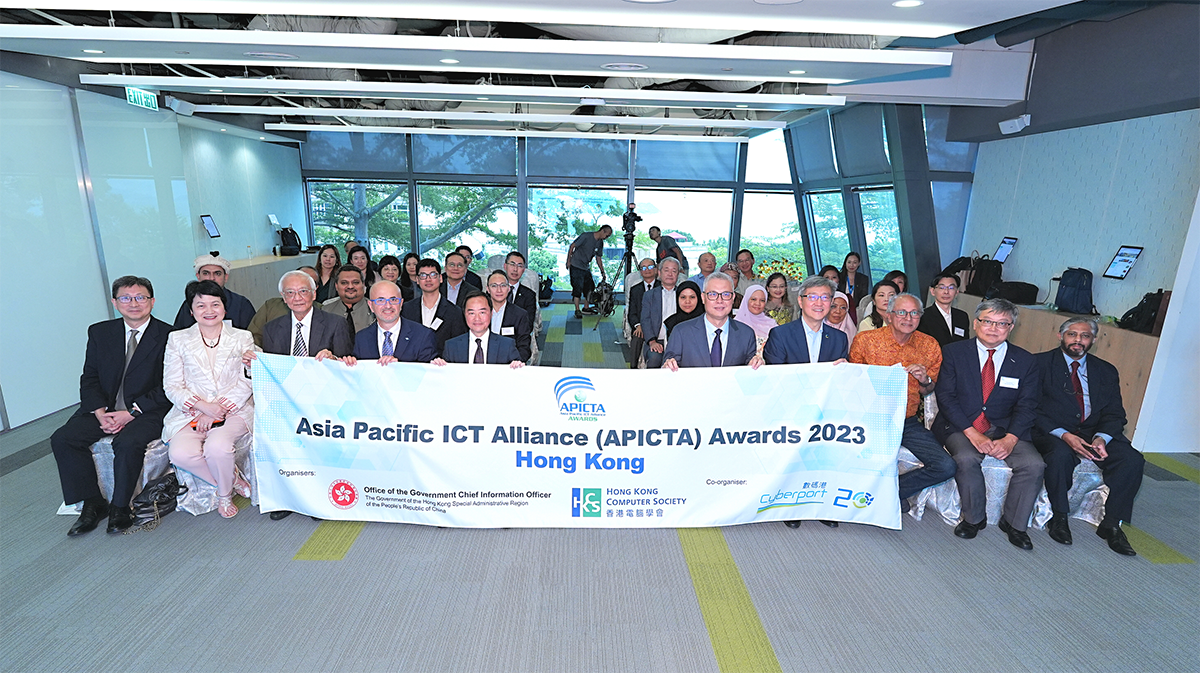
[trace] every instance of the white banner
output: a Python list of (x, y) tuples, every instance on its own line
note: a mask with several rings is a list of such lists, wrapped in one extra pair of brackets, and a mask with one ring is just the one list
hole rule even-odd
[(896, 459), (905, 411), (906, 374), (902, 368), (827, 364), (645, 371), (455, 365), (394, 364), (383, 367), (366, 360), (351, 369), (337, 362), (261, 354), (253, 369), (255, 404), (254, 454), (262, 511), (289, 510), (326, 519), (395, 522), (470, 527), (696, 527), (798, 519), (822, 519), (900, 528)]

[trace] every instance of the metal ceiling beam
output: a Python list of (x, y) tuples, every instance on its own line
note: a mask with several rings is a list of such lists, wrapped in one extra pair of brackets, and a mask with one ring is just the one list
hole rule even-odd
[(706, 136), (671, 134), (603, 133), (581, 132), (491, 129), (459, 129), (377, 126), (334, 125), (269, 123), (264, 125), (264, 129), (276, 131), (371, 133), (447, 135), (464, 136), (468, 135), (561, 138), (585, 138), (594, 139), (601, 138), (646, 141), (725, 142), (740, 143), (749, 142), (750, 138), (741, 136)]

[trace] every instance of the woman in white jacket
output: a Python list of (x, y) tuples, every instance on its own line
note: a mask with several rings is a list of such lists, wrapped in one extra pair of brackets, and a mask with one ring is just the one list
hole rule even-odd
[(164, 389), (174, 406), (164, 420), (163, 440), (168, 443), (168, 453), (172, 463), (217, 487), (219, 513), (226, 518), (234, 517), (238, 510), (232, 499), (233, 491), (249, 498), (251, 486), (237, 473), (234, 462), (234, 444), (252, 430), (254, 413), (251, 384), (240, 355), (248, 350), (257, 350), (250, 332), (234, 328), (224, 321), (226, 296), (222, 286), (207, 280), (189, 283), (184, 294), (197, 324), (169, 334), (164, 369)]

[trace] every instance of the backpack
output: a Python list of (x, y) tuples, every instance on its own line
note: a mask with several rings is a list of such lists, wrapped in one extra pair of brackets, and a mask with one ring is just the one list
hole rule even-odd
[(1058, 311), (1077, 314), (1092, 315), (1097, 315), (1092, 298), (1092, 274), (1089, 270), (1072, 267), (1063, 272), (1060, 279), (1051, 279), (1060, 281), (1055, 301)]
[(986, 255), (974, 260), (972, 277), (966, 289), (967, 294), (982, 296), (986, 295), (993, 286), (1002, 281), (1003, 263), (991, 259)]
[(279, 231), (281, 239), (280, 256), (295, 256), (299, 254), (301, 249), (301, 241), (296, 231), (290, 226)]
[(1035, 285), (1019, 281), (1008, 281), (994, 284), (985, 295), (985, 299), (1002, 298), (1019, 305), (1027, 305), (1036, 304), (1039, 288)]
[(539, 274), (539, 299), (542, 303), (543, 307), (548, 306), (553, 298), (554, 289), (553, 288), (554, 278), (542, 278), (541, 274)]
[(1147, 293), (1136, 306), (1128, 310), (1117, 322), (1119, 327), (1142, 333), (1152, 333), (1163, 298), (1163, 291), (1160, 287), (1156, 292)]

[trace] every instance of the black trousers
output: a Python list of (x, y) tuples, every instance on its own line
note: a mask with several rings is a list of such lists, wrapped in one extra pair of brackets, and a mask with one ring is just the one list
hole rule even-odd
[[(1131, 521), (1133, 503), (1141, 485), (1145, 461), (1144, 457), (1122, 436), (1116, 436), (1107, 446), (1108, 459), (1096, 462), (1102, 473), (1104, 482), (1110, 489), (1101, 526), (1116, 526), (1120, 521)], [(1054, 514), (1069, 514), (1068, 493), (1073, 481), (1073, 471), (1082, 459), (1064, 441), (1052, 435), (1036, 432), (1033, 438), (1034, 445), (1042, 455), (1046, 465), (1044, 474), (1045, 486)]]
[[(52, 450), (56, 460), (65, 503), (70, 504), (103, 495), (99, 487), (97, 473), (90, 449), (91, 445), (106, 436), (93, 413), (80, 411), (73, 416), (51, 436)], [(131, 420), (114, 438), (112, 444), (114, 455), (114, 486), (112, 505), (129, 506), (132, 496), (141, 473), (148, 444), (161, 437), (164, 416), (143, 414)]]

